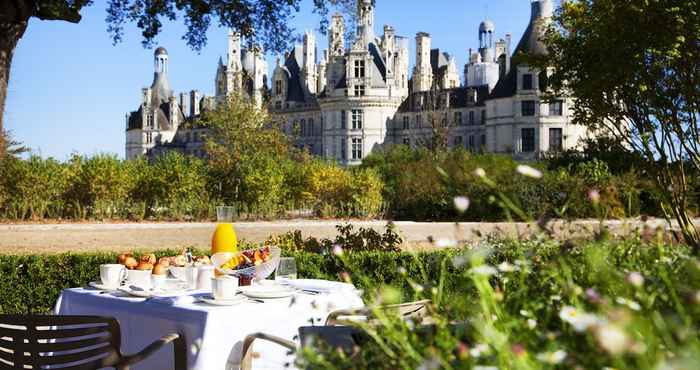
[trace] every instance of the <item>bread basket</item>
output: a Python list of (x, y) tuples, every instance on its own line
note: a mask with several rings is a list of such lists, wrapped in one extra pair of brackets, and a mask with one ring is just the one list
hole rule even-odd
[(228, 275), (239, 277), (242, 276), (249, 277), (253, 277), (260, 280), (264, 280), (271, 276), (278, 267), (280, 262), (281, 253), (281, 249), (277, 247), (267, 247), (270, 251), (270, 257), (267, 261), (255, 266), (234, 270), (220, 268), (234, 257), (235, 257), (241, 253), (219, 253), (212, 256), (211, 259), (212, 263), (218, 272)]

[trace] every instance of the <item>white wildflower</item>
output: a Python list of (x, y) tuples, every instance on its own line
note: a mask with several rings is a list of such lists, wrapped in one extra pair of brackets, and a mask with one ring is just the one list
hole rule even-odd
[(539, 179), (543, 176), (542, 172), (532, 167), (525, 165), (518, 165), (516, 171), (522, 175), (528, 177), (534, 178), (535, 179)]
[(344, 251), (343, 252), (343, 248), (339, 245), (335, 245), (332, 250), (332, 253), (337, 256), (342, 256)]
[(619, 297), (615, 300), (618, 304), (626, 306), (632, 310), (635, 311), (639, 311), (642, 309), (641, 308), (640, 304), (635, 301)]
[(407, 270), (403, 267), (399, 267), (397, 270), (397, 271), (400, 275), (404, 275), (404, 277), (407, 273)]
[(460, 213), (464, 213), (468, 209), (470, 205), (470, 201), (469, 198), (462, 196), (458, 196), (453, 199), (454, 205), (456, 210)]
[(561, 301), (561, 296), (559, 295), (553, 295), (549, 298), (553, 301)]
[(495, 268), (491, 266), (487, 265), (481, 265), (470, 269), (470, 272), (476, 275), (487, 276), (492, 276), (497, 274), (498, 270)]
[(537, 326), (537, 321), (534, 319), (528, 319), (527, 321), (527, 325), (530, 330), (535, 329)]
[(477, 168), (476, 170), (475, 168), (474, 174), (476, 177), (483, 178), (487, 175), (486, 174), (485, 170), (481, 168)]
[(456, 246), (457, 245), (457, 241), (450, 239), (446, 239), (442, 238), (437, 240), (435, 245), (439, 248), (452, 248)]
[(645, 281), (644, 277), (641, 273), (637, 272), (632, 272), (628, 274), (626, 279), (628, 283), (638, 288), (643, 286)]
[(604, 325), (597, 328), (595, 332), (597, 341), (601, 348), (607, 352), (614, 355), (620, 354), (626, 351), (630, 345), (630, 339), (624, 331), (617, 326), (613, 325)]
[(538, 360), (547, 364), (554, 365), (559, 364), (565, 360), (567, 356), (566, 352), (562, 350), (556, 350), (558, 351), (540, 353), (536, 357)]
[(569, 306), (564, 306), (560, 311), (559, 316), (563, 321), (568, 323), (572, 325), (577, 332), (582, 332), (593, 326), (597, 325), (603, 321), (596, 316), (592, 314), (581, 311), (573, 307)]
[(528, 311), (523, 309), (522, 308), (519, 312), (521, 316), (526, 317), (530, 317), (531, 315), (532, 314)]
[(477, 358), (481, 357), (483, 355), (487, 355), (490, 351), (490, 347), (486, 344), (477, 344), (477, 345), (470, 349), (469, 352), (470, 356)]
[(600, 200), (600, 194), (598, 190), (596, 189), (591, 189), (588, 193), (588, 197), (590, 201), (594, 204), (598, 204)]
[(519, 269), (519, 267), (511, 264), (507, 262), (500, 263), (497, 267), (500, 272), (505, 272), (503, 273), (518, 271)]
[(466, 264), (467, 263), (467, 259), (465, 256), (461, 255), (460, 255), (453, 258), (452, 262), (455, 268), (460, 268)]

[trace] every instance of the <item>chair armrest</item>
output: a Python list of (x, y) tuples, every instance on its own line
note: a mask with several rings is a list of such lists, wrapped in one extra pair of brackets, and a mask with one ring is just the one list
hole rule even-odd
[[(347, 321), (345, 320), (339, 320), (340, 317), (354, 317), (361, 316), (367, 318), (370, 314), (372, 310), (365, 308), (360, 308), (356, 309), (346, 309), (336, 310), (328, 314), (325, 324), (327, 326), (336, 326), (343, 323)], [(346, 320), (349, 322), (352, 322), (352, 320)]]
[(271, 335), (263, 333), (255, 333), (247, 336), (244, 340), (242, 349), (241, 366), (241, 370), (248, 370), (252, 369), (252, 345), (255, 340), (263, 340), (275, 343), (288, 349), (295, 352), (297, 347), (295, 342)]
[(151, 344), (136, 354), (123, 356), (116, 367), (127, 367), (137, 363), (141, 362), (149, 357), (164, 346), (173, 342), (174, 349), (175, 365), (175, 370), (186, 370), (187, 366), (187, 350), (183, 335), (173, 333), (164, 336)]

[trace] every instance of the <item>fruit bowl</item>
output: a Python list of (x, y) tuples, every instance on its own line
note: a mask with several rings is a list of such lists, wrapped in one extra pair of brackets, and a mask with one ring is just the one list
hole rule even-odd
[[(217, 253), (211, 257), (212, 263), (219, 272), (224, 274), (238, 277), (242, 276), (247, 277), (253, 277), (259, 280), (267, 279), (279, 266), (281, 254), (281, 249), (277, 247), (266, 247), (262, 248), (243, 251), (239, 253)], [(233, 258), (238, 258), (243, 261), (235, 268), (231, 268), (225, 265), (229, 264)], [(262, 257), (265, 253), (267, 258)], [(247, 256), (253, 256), (252, 258)]]

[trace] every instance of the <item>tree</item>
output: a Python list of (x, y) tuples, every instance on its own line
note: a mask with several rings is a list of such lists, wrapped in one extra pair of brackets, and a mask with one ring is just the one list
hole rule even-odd
[[(128, 22), (134, 22), (142, 31), (144, 46), (150, 47), (161, 30), (163, 19), (174, 20), (181, 15), (187, 28), (183, 38), (194, 50), (200, 50), (207, 43), (206, 32), (214, 20), (221, 26), (230, 28), (239, 33), (252, 45), (262, 47), (267, 51), (282, 52), (295, 40), (294, 29), (291, 25), (293, 12), (299, 12), (301, 0), (164, 0), (157, 1), (143, 0), (109, 0), (107, 14), (108, 29), (115, 43), (122, 40), (124, 25)], [(56, 20), (77, 23), (81, 20), (81, 10), (92, 4), (94, 0), (1, 0), (0, 5), (0, 132), (3, 128), (3, 117), (12, 60), (14, 51), (19, 41), (26, 31), (30, 18), (37, 18), (41, 20)], [(315, 12), (322, 16), (321, 30), (325, 29), (325, 18), (330, 6), (336, 6), (342, 9), (353, 9), (347, 5), (355, 0), (314, 0)], [(0, 141), (0, 152), (4, 151), (2, 141)]]
[(269, 125), (270, 119), (266, 111), (257, 107), (254, 103), (241, 96), (233, 96), (223, 104), (218, 104), (214, 110), (206, 112), (198, 123), (209, 128), (205, 146), (210, 166), (213, 191), (221, 196), (221, 201), (228, 204), (241, 203), (253, 208), (270, 210), (283, 202), (284, 165), (290, 162), (292, 147), (287, 137), (276, 127)]
[(669, 221), (674, 217), (679, 223), (684, 239), (700, 252), (700, 236), (687, 211), (689, 192), (688, 178), (700, 174), (700, 8), (697, 0), (577, 0), (564, 3), (545, 37), (549, 51), (549, 56), (539, 62), (542, 68), (554, 67), (549, 82), (555, 94), (566, 92), (574, 96), (574, 121), (587, 125), (602, 134), (609, 135), (641, 155), (661, 190), (663, 207)]

